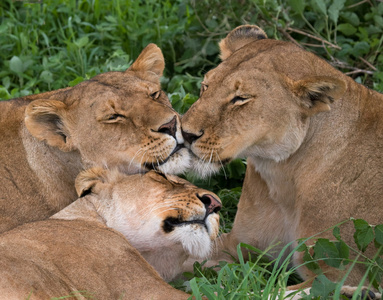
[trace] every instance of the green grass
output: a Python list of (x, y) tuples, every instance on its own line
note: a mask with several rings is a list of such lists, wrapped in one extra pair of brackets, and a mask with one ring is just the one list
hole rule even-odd
[[(165, 0), (161, 1), (153, 0), (138, 1), (134, 0), (66, 0), (18, 1), (2, 0), (0, 6), (0, 100), (71, 86), (102, 72), (126, 69), (148, 43), (155, 43), (162, 49), (166, 62), (166, 68), (162, 84), (176, 110), (183, 114), (197, 98), (203, 74), (219, 63), (218, 42), (231, 30), (237, 26), (247, 23), (260, 25), (271, 38), (286, 40), (296, 43), (324, 58), (334, 66), (361, 83), (383, 93), (383, 1), (325, 0), (252, 0), (248, 1), (226, 0)], [(266, 300), (269, 294), (274, 297), (279, 288), (284, 291), (288, 281), (297, 281), (292, 269), (287, 271), (288, 261), (281, 261), (279, 265), (266, 260), (267, 253), (252, 249), (257, 254), (252, 260), (223, 265), (219, 272), (197, 266), (195, 272), (189, 275), (188, 280), (176, 283), (180, 285), (186, 284), (198, 299), (200, 293), (207, 295), (209, 299), (246, 299), (250, 298)], [(224, 208), (221, 212), (221, 232), (230, 232), (241, 190), (246, 165), (242, 160), (236, 160), (222, 170), (219, 174), (206, 180), (195, 178), (189, 174), (185, 177), (199, 186), (212, 190), (222, 198)], [(371, 270), (381, 271), (383, 263), (379, 259), (369, 262)], [(314, 266), (318, 256), (309, 258), (307, 263)], [(339, 245), (322, 241), (330, 250)], [(372, 227), (365, 227), (366, 232), (377, 234)], [(335, 287), (329, 282), (323, 281), (330, 288)], [(339, 259), (344, 255), (338, 252)]]

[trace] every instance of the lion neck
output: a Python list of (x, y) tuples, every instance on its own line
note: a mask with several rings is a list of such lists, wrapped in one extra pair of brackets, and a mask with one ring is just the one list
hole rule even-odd
[(26, 154), (28, 164), (38, 179), (43, 188), (47, 205), (58, 211), (71, 203), (77, 198), (74, 186), (75, 179), (82, 168), (82, 164), (80, 155), (77, 151), (65, 152), (59, 150), (53, 147), (48, 146), (45, 142), (39, 141), (31, 135), (24, 125), (21, 129), (21, 136)]
[(151, 265), (155, 268), (162, 278), (166, 281), (170, 281), (174, 279), (178, 275), (182, 273), (182, 269), (183, 263), (187, 260), (188, 256), (182, 246), (178, 245), (174, 245), (174, 247), (168, 248), (165, 247), (161, 248), (161, 247), (151, 251), (144, 251), (140, 252), (145, 259)]

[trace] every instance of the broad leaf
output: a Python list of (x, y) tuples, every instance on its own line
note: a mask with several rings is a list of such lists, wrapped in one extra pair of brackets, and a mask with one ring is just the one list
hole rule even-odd
[(327, 297), (329, 296), (331, 292), (333, 292), (337, 284), (331, 281), (324, 275), (318, 275), (315, 279), (312, 285), (311, 292), (310, 290), (310, 295), (316, 297), (321, 297), (321, 299), (328, 299)]
[(339, 257), (339, 252), (337, 248), (334, 243), (331, 242), (327, 239), (317, 239), (319, 240), (315, 243), (314, 250), (314, 258), (317, 259), (325, 259), (323, 260), (327, 265), (338, 268), (339, 267), (341, 263), (341, 259)]

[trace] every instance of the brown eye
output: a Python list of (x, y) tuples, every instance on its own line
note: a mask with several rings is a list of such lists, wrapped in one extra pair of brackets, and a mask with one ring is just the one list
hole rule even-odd
[(201, 83), (200, 97), (202, 94), (202, 93), (208, 89), (208, 85), (207, 85), (203, 83)]
[(230, 102), (233, 104), (242, 104), (246, 102), (250, 99), (250, 97), (244, 96), (235, 96)]
[(159, 98), (161, 94), (161, 90), (160, 90), (158, 91), (157, 91), (153, 93), (150, 95), (153, 100), (155, 100)]

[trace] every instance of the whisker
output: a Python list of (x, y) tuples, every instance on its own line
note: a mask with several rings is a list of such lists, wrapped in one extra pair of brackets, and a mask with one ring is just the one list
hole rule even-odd
[(128, 166), (128, 173), (129, 171), (129, 170), (135, 158), (139, 153), (143, 151), (143, 148), (139, 148), (134, 155), (130, 161), (130, 162)]
[(223, 171), (225, 179), (227, 179), (227, 175), (223, 164), (217, 151), (215, 149), (216, 155), (219, 161)]

